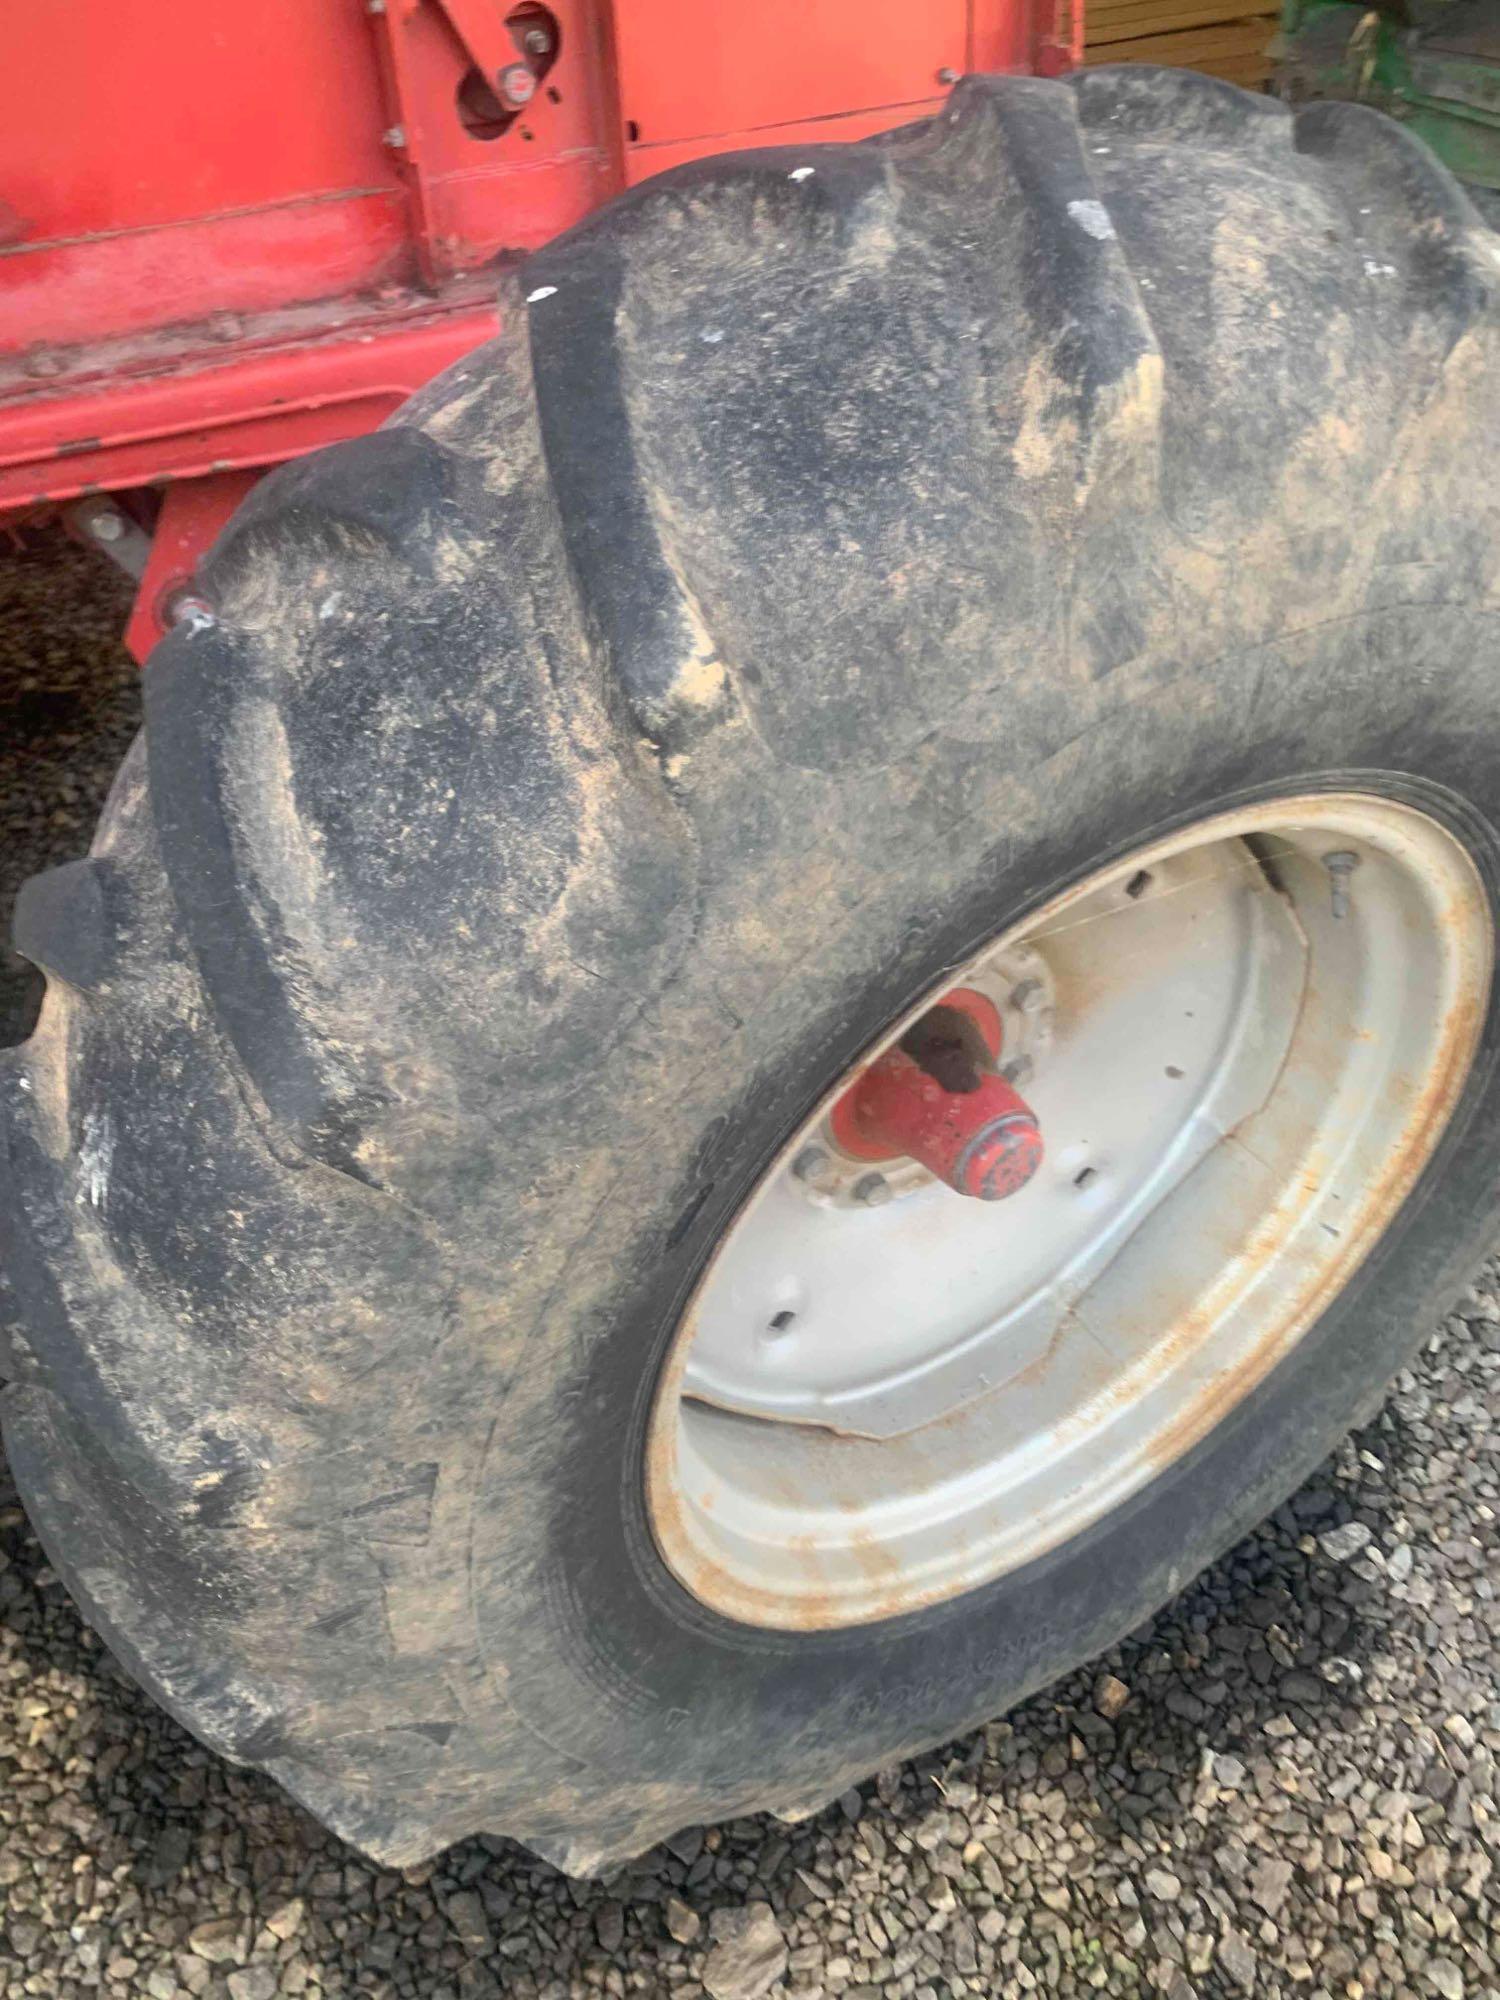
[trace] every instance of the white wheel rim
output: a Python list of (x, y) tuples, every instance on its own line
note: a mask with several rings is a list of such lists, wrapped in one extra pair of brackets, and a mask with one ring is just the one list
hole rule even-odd
[[(721, 1243), (677, 1330), (657, 1394), (647, 1456), (647, 1502), (663, 1557), (693, 1595), (730, 1618), (779, 1629), (833, 1628), (891, 1616), (971, 1589), (1056, 1547), (1122, 1502), (1211, 1429), (1284, 1357), (1359, 1266), (1429, 1159), (1465, 1085), (1484, 1017), (1494, 953), (1488, 904), (1474, 864), (1454, 837), (1421, 812), (1371, 795), (1329, 794), (1269, 802), (1202, 822), (1097, 871), (955, 970), (844, 1076), (771, 1166)], [(1006, 1012), (1004, 1052), (1042, 1123), (1048, 1158), (1033, 1183), (997, 1205), (964, 1199), (904, 1162), (882, 1207), (859, 1207), (850, 1189), (866, 1169), (837, 1159), (827, 1109), (863, 1067), (956, 985), (979, 986)]]

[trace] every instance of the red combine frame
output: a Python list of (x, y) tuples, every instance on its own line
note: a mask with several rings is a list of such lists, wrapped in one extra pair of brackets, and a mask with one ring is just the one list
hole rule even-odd
[[(497, 329), (491, 265), (530, 252), (624, 188), (683, 161), (728, 149), (860, 136), (929, 114), (964, 70), (1064, 72), (1081, 54), (1080, 0), (765, 0), (753, 7), (712, 0), (564, 0), (507, 8), (498, 0), (268, 0), (252, 9), (207, 0), (84, 0), (67, 10), (26, 9), (12, 22), (0, 163), (0, 522), (69, 503), (70, 523), (141, 577), (128, 643), (144, 659), (208, 543), (264, 467), (377, 426), (421, 383)], [(40, 75), (70, 78), (64, 117)]]

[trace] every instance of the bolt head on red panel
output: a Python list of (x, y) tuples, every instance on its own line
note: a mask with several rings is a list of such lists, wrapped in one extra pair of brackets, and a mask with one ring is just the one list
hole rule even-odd
[(526, 63), (516, 62), (504, 66), (496, 74), (496, 88), (503, 102), (511, 106), (520, 107), (530, 102), (534, 97), (537, 87), (537, 79)]

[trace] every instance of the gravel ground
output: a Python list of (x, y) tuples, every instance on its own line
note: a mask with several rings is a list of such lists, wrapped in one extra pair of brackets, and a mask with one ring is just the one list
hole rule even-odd
[[(433, 2000), (641, 1993), (746, 2000), (765, 1992), (904, 2000), (1020, 1994), (1307, 1995), (1310, 2000), (1500, 2000), (1500, 1705), (1496, 1438), (1500, 1433), (1500, 1276), (1493, 1267), (1400, 1380), (1382, 1416), (1327, 1463), (1290, 1504), (1114, 1654), (976, 1735), (869, 1782), (802, 1826), (752, 1819), (680, 1836), (606, 1883), (571, 1883), (502, 1840), (475, 1840), (414, 1871), (381, 1871), (340, 1846), (270, 1786), (211, 1758), (126, 1683), (78, 1620), (35, 1544), (0, 1464), (0, 1931), (0, 1996), (413, 1996)], [(53, 542), (0, 560), (0, 915), (27, 869), (78, 851), (135, 713), (130, 669), (114, 642), (124, 597), (102, 566)], [(13, 1034), (32, 1000), (12, 961), (0, 995)]]

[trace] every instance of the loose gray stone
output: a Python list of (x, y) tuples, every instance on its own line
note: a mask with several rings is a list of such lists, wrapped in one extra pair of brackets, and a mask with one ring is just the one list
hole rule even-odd
[(277, 1940), (285, 1941), (293, 1937), (301, 1928), (305, 1920), (306, 1906), (303, 1898), (295, 1897), (274, 1908), (264, 1919), (265, 1926)]
[(444, 1906), (445, 1913), (459, 1941), (467, 1951), (477, 1957), (487, 1954), (493, 1947), (492, 1935), (482, 1898), (473, 1890), (464, 1890), (449, 1896)]
[(230, 2000), (276, 2000), (279, 1984), (275, 1967), (265, 1963), (260, 1963), (229, 1973), (227, 1984)]
[(1321, 1550), (1329, 1560), (1337, 1562), (1349, 1561), (1367, 1547), (1373, 1538), (1368, 1526), (1358, 1521), (1350, 1521), (1337, 1527), (1320, 1533), (1317, 1538)]
[(1238, 1931), (1228, 1930), (1218, 1940), (1215, 1950), (1216, 1959), (1230, 1980), (1247, 1991), (1254, 1987), (1258, 1960), (1246, 1939)]
[(759, 1903), (740, 1909), (719, 1909), (710, 1916), (709, 1928), (714, 1944), (702, 1968), (702, 1983), (713, 2000), (758, 2000), (775, 1986), (786, 1972), (788, 1955), (783, 1935), (770, 1906)]
[(1095, 1684), (1093, 1692), (1093, 1704), (1098, 1714), (1108, 1720), (1114, 1720), (1122, 1713), (1130, 1698), (1130, 1688), (1116, 1676), (1107, 1673), (1100, 1676)]
[(702, 1926), (698, 1913), (676, 1896), (669, 1896), (664, 1904), (663, 1921), (669, 1935), (680, 1943), (691, 1944), (699, 1937)]
[(220, 1917), (201, 1922), (188, 1935), (188, 1947), (196, 1956), (213, 1964), (238, 1962), (244, 1955), (246, 1928), (242, 1921), (233, 1917)]
[(1248, 1887), (1252, 1899), (1269, 1917), (1275, 1917), (1282, 1907), (1294, 1876), (1292, 1863), (1280, 1859), (1268, 1858), (1258, 1863), (1251, 1872)]

